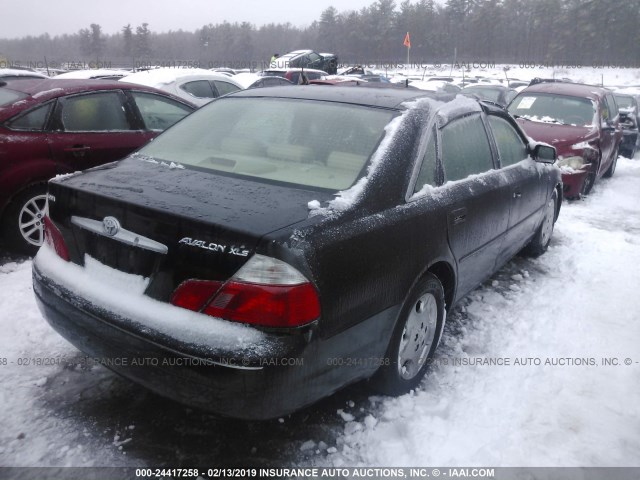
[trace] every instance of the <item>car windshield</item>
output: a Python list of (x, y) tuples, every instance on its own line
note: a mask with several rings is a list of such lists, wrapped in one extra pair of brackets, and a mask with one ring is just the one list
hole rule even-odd
[(628, 109), (633, 107), (633, 101), (632, 97), (619, 95), (615, 95), (615, 99), (617, 104), (619, 108), (623, 108)]
[(523, 93), (514, 99), (508, 109), (511, 114), (517, 117), (521, 117), (532, 121), (567, 125), (582, 126), (591, 126), (594, 122), (595, 110), (593, 102), (589, 98), (584, 98), (557, 94), (527, 93)]
[(5, 88), (0, 88), (0, 106), (5, 106), (13, 103), (20, 100), (29, 97), (24, 93)]
[(180, 163), (185, 166), (267, 181), (282, 182), (303, 186), (337, 190), (349, 189), (360, 176), (384, 134), (384, 128), (397, 112), (388, 110), (323, 101), (274, 98), (231, 98), (217, 100), (195, 112), (140, 150), (139, 154), (163, 161)]

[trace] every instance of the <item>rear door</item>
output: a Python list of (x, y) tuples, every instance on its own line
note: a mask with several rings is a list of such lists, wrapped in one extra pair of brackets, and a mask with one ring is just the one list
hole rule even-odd
[(122, 158), (147, 142), (152, 137), (148, 133), (137, 129), (125, 96), (121, 90), (111, 90), (61, 97), (57, 102), (47, 139), (52, 156), (61, 172), (70, 172), (82, 170)]
[(127, 94), (131, 96), (134, 113), (141, 125), (147, 132), (144, 132), (147, 137), (147, 141), (154, 136), (168, 128), (192, 112), (194, 108), (165, 96), (148, 92), (131, 91)]
[(508, 227), (510, 207), (510, 190), (509, 180), (496, 168), (496, 164), (482, 114), (477, 113), (453, 120), (440, 129), (439, 135), (441, 148), (442, 179), (444, 183), (441, 194), (447, 213), (447, 229), (449, 244), (458, 265), (458, 295), (465, 294), (493, 273), (503, 240), (504, 235)]

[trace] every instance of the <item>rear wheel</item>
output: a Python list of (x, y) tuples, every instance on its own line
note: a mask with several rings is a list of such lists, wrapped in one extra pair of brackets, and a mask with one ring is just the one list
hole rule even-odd
[(3, 227), (5, 238), (10, 248), (23, 253), (34, 255), (42, 244), (44, 240), (44, 217), (47, 205), (47, 184), (38, 184), (28, 188), (16, 196), (8, 206), (4, 216)]
[(381, 366), (372, 379), (373, 387), (382, 393), (390, 395), (398, 395), (406, 392), (416, 387), (423, 377), (428, 365), (428, 359), (432, 357), (438, 344), (445, 317), (445, 307), (444, 292), (441, 282), (433, 274), (428, 274), (415, 285), (402, 308), (400, 316), (387, 350), (386, 357), (390, 361), (386, 364)]
[(557, 190), (554, 190), (545, 208), (544, 216), (542, 222), (531, 241), (525, 249), (525, 253), (532, 256), (539, 256), (547, 250), (553, 233), (556, 216), (558, 196), (557, 195)]

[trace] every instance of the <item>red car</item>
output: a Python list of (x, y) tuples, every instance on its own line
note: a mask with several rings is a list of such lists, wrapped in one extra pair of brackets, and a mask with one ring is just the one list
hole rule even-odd
[(558, 155), (558, 165), (561, 169), (565, 198), (576, 198), (589, 193), (598, 177), (611, 177), (615, 170), (622, 133), (618, 108), (612, 92), (600, 87), (573, 83), (553, 82), (542, 82), (526, 88), (511, 102), (508, 109), (528, 135), (537, 141), (545, 142), (555, 147)]
[(47, 180), (59, 174), (66, 174), (96, 166), (119, 159), (142, 146), (165, 129), (195, 110), (195, 106), (183, 100), (152, 88), (114, 81), (90, 80), (16, 80), (4, 81), (0, 81), (0, 216), (2, 223), (2, 236), (11, 248), (33, 254), (43, 242), (43, 217), (47, 202)]

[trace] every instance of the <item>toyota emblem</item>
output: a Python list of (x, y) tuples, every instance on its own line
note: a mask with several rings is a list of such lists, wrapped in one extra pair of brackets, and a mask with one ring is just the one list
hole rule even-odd
[(105, 233), (109, 236), (114, 236), (118, 233), (120, 229), (120, 225), (117, 219), (110, 216), (103, 219), (103, 228)]

